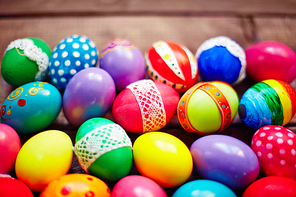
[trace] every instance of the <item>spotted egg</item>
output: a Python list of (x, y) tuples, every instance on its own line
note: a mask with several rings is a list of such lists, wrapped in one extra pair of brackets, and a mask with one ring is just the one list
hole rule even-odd
[(281, 126), (272, 125), (268, 125), (263, 127), (256, 131), (252, 138), (252, 142), (251, 147), (256, 154), (259, 160), (261, 170), (264, 174), (269, 175), (273, 175), (289, 177), (289, 178), (296, 179), (296, 134), (288, 129)]
[(55, 47), (52, 54), (50, 58), (49, 67), (49, 75), (53, 84), (59, 89), (65, 89), (65, 88), (72, 77), (77, 73), (83, 69), (96, 66), (98, 58), (98, 51), (96, 46), (94, 42), (85, 36), (77, 35), (73, 35), (61, 40), (59, 44)]

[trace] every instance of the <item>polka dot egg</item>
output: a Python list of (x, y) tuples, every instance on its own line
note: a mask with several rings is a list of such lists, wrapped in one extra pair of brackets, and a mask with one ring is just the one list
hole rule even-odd
[(65, 88), (72, 77), (81, 70), (87, 68), (96, 66), (98, 58), (98, 51), (96, 47), (95, 43), (85, 36), (76, 35), (72, 35), (60, 41), (60, 42), (54, 49), (50, 59), (49, 68), (49, 75), (53, 84), (60, 89), (65, 89)]
[(271, 125), (262, 127), (256, 131), (252, 139), (251, 149), (256, 153), (259, 160), (261, 170), (263, 174), (270, 175), (283, 176), (291, 178), (296, 180), (296, 134), (289, 130), (281, 126)]

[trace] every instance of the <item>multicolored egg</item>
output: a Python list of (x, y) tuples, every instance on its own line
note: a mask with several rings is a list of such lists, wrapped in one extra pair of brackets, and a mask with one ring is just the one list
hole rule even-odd
[(98, 51), (94, 42), (87, 37), (83, 35), (73, 35), (61, 40), (59, 44), (55, 47), (52, 54), (50, 58), (49, 69), (49, 75), (53, 84), (59, 89), (65, 89), (71, 78), (77, 73), (83, 69), (96, 66), (98, 58)]
[(189, 49), (182, 45), (173, 42), (165, 41), (157, 41), (148, 49), (145, 55), (145, 59), (147, 67), (147, 71), (148, 75), (152, 80), (161, 82), (166, 84), (172, 87), (179, 92), (182, 93), (189, 89), (190, 87), (194, 85), (197, 80), (198, 76), (198, 69), (196, 61), (193, 55)]
[(135, 140), (133, 149), (134, 161), (137, 168), (141, 175), (145, 176), (155, 181), (163, 187), (167, 188), (171, 188), (179, 186), (186, 182), (190, 176), (192, 172), (193, 168), (193, 163), (192, 158), (190, 152), (188, 148), (181, 140), (174, 136), (170, 134), (162, 132), (149, 132), (141, 135)]
[(151, 179), (148, 178), (143, 176), (137, 175), (129, 175), (119, 180), (115, 185), (112, 191), (112, 197), (163, 197), (167, 197), (166, 193), (165, 192), (161, 186)]
[(39, 81), (43, 81), (46, 77), (48, 73), (49, 59), (51, 55), (51, 50), (48, 44), (44, 40), (37, 38), (25, 38), (21, 39), (18, 39), (11, 42), (7, 48), (3, 57), (1, 67), (1, 73), (4, 80), (9, 84), (17, 87), (25, 84), (30, 82)]
[(164, 127), (166, 124), (173, 116), (175, 114), (177, 105), (180, 97), (178, 93), (171, 87), (159, 82), (154, 82), (150, 79), (146, 79), (135, 82), (131, 84), (125, 89), (115, 98), (112, 108), (112, 114), (115, 122), (122, 126), (126, 131), (137, 133), (143, 133), (151, 131), (156, 131)]
[(223, 81), (230, 84), (237, 84), (245, 78), (246, 74), (246, 57), (244, 49), (236, 42), (228, 37), (223, 36), (219, 36), (205, 41), (197, 50), (195, 57), (197, 61), (198, 67), (201, 77), (203, 81), (211, 81), (218, 80)]
[(19, 133), (31, 133), (38, 132), (44, 129), (54, 122), (58, 116), (61, 110), (62, 104), (62, 98), (60, 93), (56, 87), (51, 84), (43, 82), (31, 82), (17, 88), (8, 95), (1, 108), (1, 122), (6, 124), (10, 126), (14, 129)]
[(228, 84), (220, 81), (215, 81), (211, 82), (200, 82), (193, 86), (188, 91), (184, 93), (180, 100), (178, 104), (177, 113), (179, 121), (182, 126), (186, 131), (195, 133), (201, 135), (205, 135), (210, 134), (217, 133), (223, 130), (228, 127), (231, 123), (237, 112), (238, 108), (239, 99), (237, 94), (235, 90)]
[(30, 189), (34, 191), (39, 192), (43, 189), (52, 181), (66, 174), (69, 170), (71, 166), (73, 154), (72, 149), (72, 143), (71, 139), (67, 134), (62, 131), (56, 130), (47, 130), (39, 133), (30, 138), (21, 148), (16, 159), (15, 170), (18, 179), (26, 184)]
[(83, 123), (79, 128), (76, 135), (74, 151), (77, 157), (81, 167), (87, 172), (100, 178), (107, 181), (117, 181), (123, 177), (128, 175), (131, 169), (133, 160), (132, 149), (132, 144), (130, 139), (122, 127), (121, 127), (110, 120), (103, 118), (92, 118)]
[(1, 160), (0, 167), (0, 174), (8, 174), (13, 169), (15, 162), (16, 158), (21, 147), (21, 144), (20, 139), (16, 131), (11, 127), (5, 124), (1, 123), (0, 124), (0, 162)]
[(193, 158), (195, 169), (202, 178), (217, 181), (233, 189), (239, 189), (243, 188), (247, 186), (254, 181), (255, 181), (259, 173), (259, 162), (256, 155), (253, 151), (248, 145), (241, 141), (233, 137), (224, 135), (215, 134), (202, 137), (198, 139), (191, 145), (190, 150)]
[(178, 188), (174, 193), (172, 197), (182, 197), (186, 196), (187, 197), (211, 197), (209, 196), (218, 197), (236, 197), (236, 194), (229, 188), (221, 183), (215, 181), (209, 180), (195, 180), (187, 183)]
[(112, 77), (115, 83), (117, 92), (121, 92), (127, 86), (132, 83), (145, 78), (146, 69), (145, 62), (144, 58), (141, 51), (132, 43), (128, 40), (122, 39), (115, 39), (110, 41), (102, 52), (100, 56), (100, 67), (108, 72)]
[(0, 174), (0, 196), (3, 197), (34, 197), (32, 192), (28, 186), (24, 183), (14, 178), (13, 178), (9, 175), (4, 174)]
[(281, 196), (290, 197), (295, 197), (296, 195), (296, 181), (289, 178), (278, 176), (268, 176), (257, 180), (247, 187), (242, 196), (243, 197), (277, 197)]
[(284, 81), (290, 84), (296, 77), (296, 54), (291, 48), (284, 44), (279, 42), (271, 41), (263, 41), (254, 44), (247, 48), (245, 52), (246, 53), (247, 67), (247, 75), (257, 82), (269, 79), (275, 79)]
[(109, 188), (106, 184), (106, 183), (99, 179), (91, 175), (74, 173), (75, 174), (68, 174), (60, 177), (56, 179), (51, 182), (44, 188), (39, 197), (79, 197), (77, 196), (86, 197), (110, 197), (111, 193)]
[(283, 176), (294, 179), (296, 180), (296, 134), (289, 130), (283, 127), (274, 125), (270, 125), (259, 128), (253, 136), (252, 143), (251, 147), (258, 157), (260, 164), (261, 170), (264, 174), (269, 175)]
[(104, 70), (100, 68), (88, 68), (83, 70), (78, 73), (71, 79), (66, 88), (64, 92), (63, 99), (63, 111), (66, 118), (71, 124), (75, 126), (79, 126), (88, 119), (96, 117), (101, 117), (105, 116), (108, 111), (111, 107), (116, 95), (116, 90), (114, 82), (111, 76)]
[(253, 129), (258, 129), (263, 126), (268, 125), (278, 125), (283, 126), (287, 124), (293, 117), (296, 111), (296, 93), (292, 86), (285, 82), (278, 80), (270, 79), (257, 83), (247, 90), (242, 97), (239, 104), (239, 116), (242, 122), (247, 126)]

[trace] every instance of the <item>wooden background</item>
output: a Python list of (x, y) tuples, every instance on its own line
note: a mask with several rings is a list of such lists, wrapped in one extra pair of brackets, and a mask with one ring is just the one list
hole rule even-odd
[[(198, 47), (207, 39), (222, 35), (232, 38), (240, 44), (244, 49), (256, 42), (266, 40), (272, 40), (284, 43), (296, 52), (296, 0), (290, 0), (201, 0), (184, 0), (180, 1), (174, 0), (102, 0), (32, 0), (28, 1), (22, 0), (0, 0), (0, 49), (1, 61), (5, 50), (9, 43), (16, 39), (28, 37), (37, 37), (46, 41), (52, 49), (56, 46), (61, 39), (73, 34), (85, 35), (95, 42), (100, 52), (110, 40), (116, 38), (124, 38), (130, 40), (144, 53), (153, 42), (160, 40), (169, 40), (186, 46), (195, 54)], [(221, 133), (232, 136), (250, 144), (254, 131), (243, 126), (237, 115), (232, 125)], [(178, 137), (189, 147), (199, 136), (187, 132), (181, 128), (176, 117), (161, 131), (170, 133)], [(48, 129), (60, 129), (69, 134), (73, 140), (78, 129), (69, 124), (61, 112), (58, 118)], [(0, 103), (2, 104), (7, 96), (14, 89), (0, 77)], [(240, 97), (254, 82), (247, 77), (243, 82), (234, 87)], [(70, 173), (77, 172), (83, 173), (74, 156)], [(286, 127), (296, 132), (296, 116)], [(20, 135), (22, 144), (34, 134)], [(200, 178), (194, 170), (188, 181)], [(177, 188), (164, 189), (170, 197)], [(133, 141), (140, 135), (128, 133)], [(237, 195), (241, 196), (243, 189), (235, 191)], [(134, 165), (131, 174), (138, 174)], [(115, 183), (108, 183), (111, 190)], [(295, 81), (291, 83), (296, 88)], [(109, 112), (107, 117), (112, 119)]]

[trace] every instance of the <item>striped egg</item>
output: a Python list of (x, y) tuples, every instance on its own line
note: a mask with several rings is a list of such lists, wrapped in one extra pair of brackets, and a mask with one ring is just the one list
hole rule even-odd
[(294, 89), (287, 83), (283, 81), (272, 79), (270, 79), (257, 83), (247, 90), (242, 97), (239, 104), (239, 116), (242, 122), (249, 127), (254, 129), (258, 129), (263, 126), (270, 125), (278, 125), (283, 126), (287, 124), (293, 117), (296, 111), (296, 93)]
[(161, 82), (166, 84), (174, 88), (179, 92), (184, 92), (194, 85), (197, 80), (198, 76), (198, 69), (196, 61), (194, 56), (191, 51), (184, 46), (180, 45), (176, 43), (165, 41), (157, 41), (149, 48), (145, 55), (145, 60), (146, 62), (148, 75), (152, 80)]

